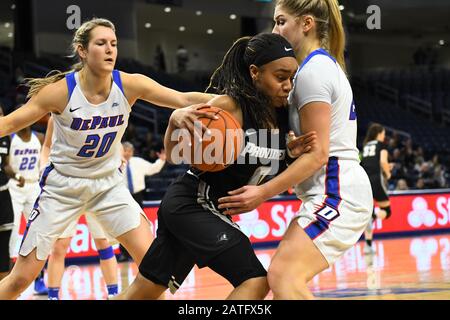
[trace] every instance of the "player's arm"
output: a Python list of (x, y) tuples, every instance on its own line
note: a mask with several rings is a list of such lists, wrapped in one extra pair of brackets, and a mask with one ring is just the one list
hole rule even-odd
[(390, 179), (391, 175), (391, 167), (388, 162), (388, 152), (386, 149), (382, 149), (380, 152), (380, 165), (386, 177), (386, 179)]
[(150, 176), (159, 173), (165, 165), (166, 161), (165, 151), (161, 149), (162, 153), (158, 153), (159, 159), (158, 159), (153, 163), (150, 162), (143, 159), (142, 160), (144, 164), (144, 170), (145, 168), (144, 175), (146, 176)]
[(327, 164), (329, 156), (329, 141), (331, 117), (331, 108), (330, 104), (323, 102), (310, 102), (300, 109), (301, 129), (302, 132), (316, 132), (317, 139), (308, 152), (302, 154), (283, 172), (267, 182), (259, 186), (246, 186), (228, 193), (231, 195), (219, 199), (219, 209), (229, 209), (224, 213), (232, 215), (251, 211), (268, 199), (283, 192), (289, 188), (304, 181), (310, 177), (322, 167)]
[(25, 104), (24, 105), (8, 115), (0, 118), (0, 137), (2, 137), (18, 131), (33, 124), (42, 118), (47, 114), (51, 112), (61, 113), (67, 103), (67, 87), (64, 80), (48, 85), (42, 89)]
[(121, 71), (121, 77), (125, 94), (131, 106), (136, 100), (141, 99), (153, 104), (160, 106), (177, 109), (180, 108), (195, 104), (204, 103), (208, 102), (215, 95), (198, 92), (181, 92), (166, 87), (148, 77), (141, 74), (129, 74)]
[[(182, 152), (182, 157), (179, 152), (182, 151), (183, 146), (186, 148), (190, 147), (186, 142), (179, 145), (179, 142), (183, 139), (191, 140), (191, 133), (193, 133), (195, 139), (200, 140), (207, 128), (199, 121), (197, 121), (199, 117), (206, 117), (214, 120), (219, 118), (213, 114), (198, 109), (205, 105), (203, 104), (199, 104), (180, 109), (175, 110), (170, 117), (169, 122), (164, 138), (164, 147), (166, 151), (167, 162), (174, 164), (180, 164), (181, 162), (190, 163), (191, 158), (187, 156), (189, 152)], [(208, 105), (223, 109), (231, 113), (238, 121), (242, 125), (242, 114), (241, 110), (236, 104), (233, 99), (227, 96), (215, 96), (213, 99), (207, 102)]]
[(51, 147), (52, 143), (53, 127), (53, 117), (50, 117), (48, 121), (47, 126), (44, 142), (41, 149), (40, 162), (40, 168), (41, 170), (47, 165)]

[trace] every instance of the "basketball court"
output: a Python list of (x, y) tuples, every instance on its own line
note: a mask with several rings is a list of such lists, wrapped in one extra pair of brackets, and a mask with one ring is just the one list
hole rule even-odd
[[(309, 284), (311, 289), (319, 299), (385, 300), (422, 300), (427, 299), (450, 300), (450, 234), (389, 239), (375, 241), (376, 252), (372, 255), (364, 254), (364, 242), (359, 242), (331, 267), (314, 278)], [(61, 293), (61, 299), (66, 300), (93, 299), (106, 299), (106, 291), (100, 268), (98, 264), (71, 266), (66, 269), (62, 282)], [(166, 299), (206, 300), (211, 299), (224, 299), (233, 288), (223, 278), (207, 268), (201, 270), (195, 267), (175, 296), (166, 293)], [(123, 288), (129, 285), (136, 275), (138, 269), (133, 262), (119, 263), (119, 286)], [(267, 268), (276, 249), (258, 249), (257, 254), (263, 265)], [(47, 296), (33, 296), (33, 287), (31, 286), (19, 299), (47, 299)], [(271, 292), (266, 299), (273, 298)]]

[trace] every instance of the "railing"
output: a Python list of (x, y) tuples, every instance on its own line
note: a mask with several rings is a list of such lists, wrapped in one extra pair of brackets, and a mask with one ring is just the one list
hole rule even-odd
[(31, 62), (27, 61), (23, 63), (24, 71), (23, 69), (24, 73), (27, 77), (39, 77), (47, 75), (51, 70), (51, 69), (44, 67), (41, 65)]
[(378, 81), (375, 85), (375, 95), (377, 99), (384, 98), (389, 100), (390, 101), (397, 107), (399, 106), (399, 91), (396, 89), (386, 85)]
[(406, 140), (411, 138), (411, 134), (407, 132), (390, 127), (383, 124), (383, 126), (388, 134), (389, 134), (391, 137), (393, 133), (395, 133), (400, 136), (404, 137)]
[(158, 133), (158, 120), (157, 111), (153, 108), (140, 102), (136, 102), (133, 107), (133, 111), (131, 115), (136, 117), (151, 124), (153, 128), (153, 132), (152, 132), (154, 135)]
[(431, 119), (433, 114), (431, 102), (427, 101), (411, 95), (407, 94), (405, 94), (405, 105), (408, 110), (421, 112), (422, 113), (427, 116)]
[(445, 109), (443, 110), (442, 111), (442, 120), (445, 124), (446, 123), (450, 124), (450, 109)]

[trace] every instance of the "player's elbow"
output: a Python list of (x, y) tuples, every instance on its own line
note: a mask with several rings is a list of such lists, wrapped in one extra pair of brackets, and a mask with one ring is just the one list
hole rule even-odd
[(315, 162), (318, 168), (320, 168), (327, 164), (328, 162), (329, 156), (329, 152), (328, 148), (325, 148), (321, 146), (319, 146), (313, 150), (312, 154), (314, 157)]
[[(165, 143), (166, 157), (165, 163), (166, 162), (170, 164), (173, 165), (177, 164), (173, 161), (173, 160), (171, 156), (172, 152), (172, 147), (170, 145), (166, 145)], [(161, 168), (159, 171), (161, 171), (162, 167)]]

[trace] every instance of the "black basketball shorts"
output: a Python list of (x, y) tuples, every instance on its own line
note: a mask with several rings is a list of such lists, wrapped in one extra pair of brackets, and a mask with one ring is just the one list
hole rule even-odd
[(158, 224), (157, 235), (139, 267), (140, 273), (146, 278), (157, 284), (168, 287), (173, 294), (181, 285), (196, 263), (200, 269), (207, 266), (225, 278), (235, 287), (248, 279), (266, 276), (266, 271), (256, 256), (249, 240), (232, 222), (229, 218), (209, 210), (197, 202), (197, 194), (198, 182), (197, 178), (189, 175), (185, 175), (176, 180), (169, 188), (161, 203), (158, 213)]
[(380, 202), (381, 201), (388, 201), (389, 199), (387, 192), (386, 182), (383, 176), (381, 175), (374, 175), (369, 177), (372, 189), (373, 197), (376, 201)]

